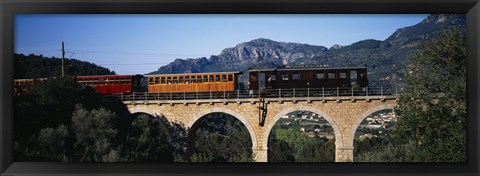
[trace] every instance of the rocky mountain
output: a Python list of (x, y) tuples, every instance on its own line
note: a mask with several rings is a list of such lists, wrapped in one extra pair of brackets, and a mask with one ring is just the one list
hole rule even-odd
[(206, 57), (193, 59), (177, 59), (173, 62), (165, 66), (160, 67), (157, 71), (152, 72), (149, 74), (174, 73), (188, 73), (205, 72), (228, 71), (241, 71), (245, 73), (241, 80), (246, 81), (249, 68), (278, 68), (284, 65), (299, 64), (327, 64), (335, 67), (352, 66), (362, 66), (367, 65), (370, 83), (374, 85), (383, 84), (402, 84), (402, 80), (405, 69), (405, 62), (418, 47), (420, 43), (428, 40), (434, 32), (438, 31), (445, 27), (454, 26), (465, 28), (465, 16), (456, 14), (432, 14), (421, 22), (415, 25), (398, 29), (389, 37), (383, 41), (370, 39), (359, 41), (345, 46), (335, 45), (329, 48), (305, 44), (282, 42), (277, 42), (272, 40), (261, 38), (239, 44), (234, 47), (225, 49), (218, 55), (213, 55), (207, 58)]

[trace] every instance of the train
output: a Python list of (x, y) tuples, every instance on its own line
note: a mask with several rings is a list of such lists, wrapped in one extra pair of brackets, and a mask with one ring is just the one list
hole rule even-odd
[[(146, 75), (104, 75), (82, 76), (75, 76), (74, 79), (78, 83), (94, 87), (99, 94), (120, 94), (124, 95), (137, 94), (171, 94), (194, 94), (202, 93), (230, 95), (236, 91), (245, 90), (252, 92), (267, 92), (267, 90), (280, 89), (319, 89), (344, 88), (353, 89), (368, 87), (367, 67), (339, 67), (300, 65), (302, 66), (285, 66), (281, 68), (269, 69), (250, 69), (246, 87), (239, 78), (243, 73), (239, 71), (223, 72), (199, 73), (166, 74)], [(33, 79), (14, 79), (14, 88), (15, 92), (33, 83)], [(40, 80), (47, 81), (45, 78)]]

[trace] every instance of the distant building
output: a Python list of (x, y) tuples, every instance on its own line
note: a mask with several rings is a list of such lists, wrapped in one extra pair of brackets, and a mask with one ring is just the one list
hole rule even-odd
[(370, 139), (378, 137), (377, 135), (368, 134), (364, 134), (359, 136), (359, 140), (362, 141), (366, 139)]

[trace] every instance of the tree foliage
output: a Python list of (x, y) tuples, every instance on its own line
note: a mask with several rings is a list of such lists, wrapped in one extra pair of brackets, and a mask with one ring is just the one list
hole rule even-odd
[(70, 137), (70, 133), (65, 125), (61, 125), (56, 128), (45, 128), (41, 130), (38, 134), (32, 136), (27, 140), (29, 144), (25, 149), (24, 153), (17, 152), (17, 159), (24, 159), (28, 158), (27, 161), (69, 161), (68, 144)]
[[(269, 137), (268, 148), (268, 160), (271, 162), (335, 162), (335, 147), (334, 140), (330, 140), (326, 138), (316, 136), (310, 137), (304, 134), (299, 131), (301, 124), (297, 121), (293, 122), (287, 126), (282, 125), (282, 120), (281, 120), (275, 124)], [(324, 125), (321, 126), (325, 128)]]
[(173, 162), (173, 150), (172, 141), (169, 133), (167, 128), (159, 118), (155, 117), (150, 117), (144, 114), (141, 114), (132, 122), (127, 138), (125, 145), (126, 150), (125, 159), (127, 161), (138, 161), (136, 162), (150, 161), (159, 162), (157, 161), (169, 162)]
[(238, 120), (234, 117), (223, 113), (212, 113), (203, 118), (199, 123), (196, 131), (195, 131), (195, 138), (194, 152), (190, 158), (191, 161), (198, 162), (249, 162), (253, 161), (252, 150), (252, 141), (249, 133), (246, 127)]
[[(131, 125), (130, 114), (123, 103), (115, 97), (111, 96), (98, 95), (93, 88), (78, 84), (71, 78), (66, 77), (64, 78), (52, 78), (45, 82), (37, 82), (27, 91), (19, 96), (15, 96), (15, 104), (14, 108), (15, 116), (15, 149), (16, 161), (51, 161), (94, 162), (121, 161), (128, 161), (128, 157), (123, 155), (121, 151), (126, 150), (128, 151), (135, 150), (123, 145), (127, 139), (129, 133), (128, 128)], [(169, 136), (161, 130), (157, 135), (164, 136)], [(146, 131), (142, 128), (150, 128), (147, 126), (134, 126)], [(171, 128), (181, 130), (177, 124)]]
[(21, 96), (16, 96), (14, 100), (15, 102), (14, 110), (15, 114), (15, 127), (16, 131), (15, 136), (18, 139), (26, 139), (38, 132), (43, 128), (55, 128), (62, 124), (69, 124), (76, 104), (86, 105), (90, 109), (97, 106), (103, 102), (100, 97), (96, 94), (94, 88), (83, 86), (77, 83), (71, 78), (66, 77), (62, 78), (50, 79), (46, 82), (35, 81), (32, 87)]
[(415, 141), (415, 149), (406, 155), (408, 161), (447, 162), (464, 162), (466, 157), (466, 68), (465, 62), (466, 58), (464, 31), (460, 28), (449, 28), (438, 32), (436, 36), (429, 41), (423, 44), (419, 52), (414, 55), (409, 61), (406, 84), (400, 97), (399, 106), (402, 114), (394, 134), (396, 139), (411, 139)]
[(115, 120), (119, 118), (116, 114), (102, 108), (98, 110), (94, 110), (88, 111), (80, 106), (77, 106), (72, 116), (71, 128), (75, 138), (74, 147), (75, 152), (74, 159), (83, 162), (107, 162), (118, 161), (120, 158), (118, 150), (114, 142), (114, 140), (119, 131), (113, 126)]
[[(14, 54), (14, 67), (15, 73), (14, 77), (17, 79), (30, 78), (61, 77), (61, 67), (62, 63), (61, 58), (57, 58), (53, 57), (49, 58), (45, 57), (42, 55), (37, 55), (31, 54), (27, 55), (21, 54)], [(109, 70), (109, 69), (90, 63), (74, 59), (64, 59), (64, 65), (65, 75), (69, 76), (86, 75), (108, 75), (115, 74), (115, 72)]]
[(354, 158), (354, 161), (359, 162), (406, 162), (408, 161), (406, 157), (405, 157), (409, 152), (413, 151), (415, 146), (414, 141), (408, 139), (407, 143), (403, 144), (397, 144), (389, 143), (381, 145), (372, 149), (357, 153), (356, 154)]

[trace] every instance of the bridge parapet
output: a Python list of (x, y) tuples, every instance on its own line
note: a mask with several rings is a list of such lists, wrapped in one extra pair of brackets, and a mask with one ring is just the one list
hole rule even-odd
[(382, 96), (355, 96), (347, 97), (349, 96), (343, 97), (295, 97), (273, 98), (261, 98), (263, 99), (255, 98), (243, 98), (239, 99), (235, 98), (223, 99), (191, 99), (169, 100), (151, 100), (147, 99), (131, 100), (124, 100), (123, 103), (126, 104), (152, 104), (163, 105), (168, 104), (172, 105), (177, 104), (211, 104), (221, 103), (225, 104), (230, 103), (239, 103), (237, 104), (245, 103), (249, 103), (254, 104), (260, 102), (260, 101), (268, 103), (271, 102), (277, 102), (281, 103), (286, 102), (306, 102), (310, 103), (316, 101), (320, 101), (325, 103), (329, 101), (334, 101), (338, 102), (349, 101), (354, 102), (360, 100), (370, 101), (373, 100), (379, 100), (383, 101), (388, 100), (398, 100), (399, 97), (396, 95), (386, 95)]
[(399, 89), (397, 88), (393, 89), (389, 87), (374, 87), (356, 88), (350, 87), (352, 88), (326, 88), (286, 89), (270, 89), (262, 90), (260, 93), (255, 90), (238, 90), (231, 92), (197, 92), (163, 93), (134, 92), (131, 94), (126, 95), (122, 94), (118, 94), (118, 97), (123, 101), (153, 100), (201, 100), (224, 99), (238, 99), (260, 98), (264, 99), (271, 98), (277, 98), (281, 99), (286, 98), (316, 98), (320, 97), (329, 99), (329, 97), (368, 97), (385, 96), (398, 95)]

